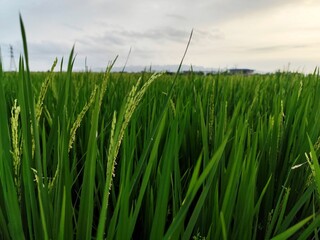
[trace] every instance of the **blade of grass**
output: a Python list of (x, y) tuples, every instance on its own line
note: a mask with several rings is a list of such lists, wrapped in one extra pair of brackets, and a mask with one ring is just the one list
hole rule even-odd
[(90, 133), (88, 143), (86, 159), (84, 169), (84, 174), (82, 187), (80, 199), (80, 203), (77, 233), (77, 239), (90, 239), (92, 235), (92, 226), (94, 207), (94, 198), (95, 180), (95, 176), (97, 156), (97, 150), (98, 152), (96, 137), (98, 126), (99, 113), (100, 109), (98, 99), (99, 93), (95, 98), (94, 110), (92, 114), (91, 125)]
[(197, 180), (189, 194), (185, 196), (185, 198), (182, 204), (180, 209), (173, 220), (168, 229), (164, 237), (164, 239), (170, 239), (171, 237), (174, 233), (179, 227), (183, 221), (190, 206), (197, 192), (204, 182), (210, 173), (214, 175), (211, 171), (217, 171), (217, 166), (226, 146), (230, 133), (230, 132), (226, 134), (225, 138), (213, 156), (209, 161), (207, 165)]
[(310, 152), (311, 162), (307, 157), (307, 159), (312, 170), (312, 172), (316, 185), (318, 193), (319, 195), (320, 193), (320, 167), (319, 165), (317, 156), (310, 138), (308, 134), (307, 136), (309, 143), (310, 148)]
[(304, 226), (307, 223), (313, 218), (313, 216), (309, 216), (298, 223), (291, 227), (285, 231), (272, 238), (271, 240), (277, 240), (288, 239)]
[(201, 193), (200, 197), (199, 197), (196, 205), (190, 218), (189, 219), (188, 224), (183, 234), (182, 239), (186, 240), (191, 239), (191, 237), (192, 233), (197, 221), (198, 221), (198, 217), (200, 216), (201, 212), (201, 211), (205, 205), (205, 201), (209, 192), (212, 181), (211, 181), (204, 186), (204, 190)]
[(64, 188), (62, 204), (61, 210), (60, 221), (59, 231), (59, 235), (58, 239), (64, 239), (65, 233), (65, 216), (66, 210), (65, 212), (66, 204), (66, 189)]
[(161, 123), (156, 134), (153, 145), (151, 151), (148, 164), (144, 172), (141, 185), (135, 208), (131, 217), (131, 220), (129, 225), (128, 234), (129, 239), (132, 235), (135, 227), (137, 223), (138, 215), (139, 214), (143, 199), (147, 186), (150, 180), (150, 177), (153, 166), (155, 163), (157, 159), (158, 150), (161, 138), (164, 133), (164, 129), (166, 121), (166, 113), (167, 115), (166, 111), (165, 114), (160, 123)]
[(178, 132), (177, 129), (177, 120), (170, 131), (169, 139), (166, 140), (167, 146), (164, 150), (162, 161), (163, 166), (162, 167), (161, 176), (159, 182), (159, 186), (157, 194), (156, 207), (154, 215), (154, 218), (152, 226), (150, 235), (150, 239), (162, 239), (165, 228), (165, 222), (167, 218), (168, 211), (167, 206), (168, 208), (169, 193), (170, 187), (170, 177), (172, 170), (172, 162), (178, 160), (172, 158), (178, 158), (179, 145), (177, 141)]
[(224, 216), (223, 212), (220, 212), (220, 219), (222, 230), (222, 235), (224, 240), (227, 240), (228, 238), (226, 225)]

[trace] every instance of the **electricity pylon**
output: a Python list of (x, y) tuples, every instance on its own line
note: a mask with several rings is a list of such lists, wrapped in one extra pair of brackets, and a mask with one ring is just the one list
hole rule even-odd
[(11, 58), (10, 63), (10, 71), (17, 71), (16, 65), (15, 63), (13, 49), (12, 45), (10, 45), (10, 60)]

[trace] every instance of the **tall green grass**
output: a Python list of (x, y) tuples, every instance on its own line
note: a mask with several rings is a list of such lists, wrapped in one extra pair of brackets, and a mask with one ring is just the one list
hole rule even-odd
[(0, 66), (0, 239), (7, 239), (307, 239), (318, 238), (320, 224), (319, 205), (320, 100), (319, 72), (305, 76), (297, 73), (280, 73), (248, 76), (219, 74), (208, 76), (198, 75), (194, 73), (170, 75), (145, 72), (140, 74), (111, 73), (112, 63), (104, 73), (77, 73), (72, 70), (75, 59), (73, 48), (70, 54), (66, 73), (61, 70), (64, 63), (60, 61), (60, 70), (55, 70), (58, 63), (55, 59), (51, 71), (47, 73), (34, 73), (29, 70), (26, 34), (21, 20), (24, 55), (20, 57), (18, 73), (4, 72)]

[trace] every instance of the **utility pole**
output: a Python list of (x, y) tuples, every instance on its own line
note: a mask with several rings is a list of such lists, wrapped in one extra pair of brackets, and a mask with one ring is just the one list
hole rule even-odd
[(10, 60), (11, 58), (10, 63), (10, 69), (8, 70), (13, 71), (17, 71), (16, 65), (15, 63), (13, 49), (12, 45), (10, 45)]

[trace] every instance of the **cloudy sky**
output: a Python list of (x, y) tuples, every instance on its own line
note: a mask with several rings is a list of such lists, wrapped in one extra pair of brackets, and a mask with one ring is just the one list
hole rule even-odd
[(179, 64), (192, 28), (195, 32), (184, 64), (212, 68), (250, 68), (262, 71), (289, 70), (309, 72), (313, 71), (315, 67), (320, 65), (320, 1), (316, 0), (158, 0), (70, 0), (66, 1), (60, 0), (51, 1), (43, 0), (26, 0), (22, 1), (0, 0), (0, 44), (4, 68), (8, 69), (10, 65), (9, 45), (13, 45), (16, 63), (19, 56), (22, 52), (19, 22), (19, 11), (23, 18), (27, 34), (31, 70), (48, 70), (55, 57), (66, 59), (74, 43), (77, 56), (74, 69), (84, 69), (86, 56), (88, 66), (92, 69), (103, 68), (118, 55), (117, 66), (123, 66), (131, 48), (131, 52), (128, 62), (129, 66), (171, 65)]

